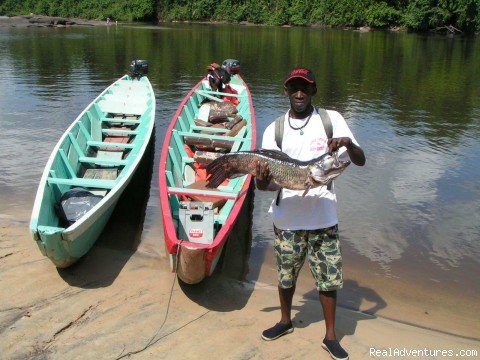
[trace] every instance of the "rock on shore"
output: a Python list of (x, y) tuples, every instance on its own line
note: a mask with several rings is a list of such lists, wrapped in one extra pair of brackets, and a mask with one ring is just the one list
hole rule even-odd
[(55, 17), (46, 16), (40, 15), (25, 15), (23, 16), (0, 16), (0, 27), (59, 27), (82, 26), (93, 26), (106, 25), (105, 21), (94, 20), (74, 19)]

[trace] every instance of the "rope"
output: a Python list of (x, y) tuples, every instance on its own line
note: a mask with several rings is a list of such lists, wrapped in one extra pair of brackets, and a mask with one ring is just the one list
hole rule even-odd
[[(122, 355), (123, 351), (116, 359), (117, 360), (124, 358), (131, 355), (137, 354), (144, 351), (150, 346), (158, 341), (164, 337), (159, 338), (154, 341), (157, 336), (165, 324), (168, 316), (174, 287), (176, 282), (178, 266), (180, 250), (181, 249), (181, 245), (184, 240), (181, 240), (177, 248), (177, 251), (175, 259), (175, 274), (172, 285), (170, 291), (167, 307), (163, 321), (161, 325), (156, 332), (151, 338), (147, 344), (141, 349), (134, 351), (132, 351)], [(199, 317), (201, 317), (206, 314), (201, 314), (203, 315)], [(188, 323), (183, 326), (189, 325)], [(170, 335), (169, 333), (164, 336)], [(198, 318), (194, 320), (193, 321), (197, 320)], [(176, 331), (179, 329), (175, 330)]]

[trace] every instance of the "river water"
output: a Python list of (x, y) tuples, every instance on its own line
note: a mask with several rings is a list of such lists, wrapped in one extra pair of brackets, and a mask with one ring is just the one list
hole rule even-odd
[[(41, 173), (54, 144), (78, 113), (111, 82), (124, 74), (132, 59), (148, 59), (150, 67), (149, 77), (156, 93), (157, 103), (153, 172), (141, 239), (142, 250), (164, 257), (163, 246), (158, 245), (162, 235), (158, 194), (158, 160), (166, 128), (180, 101), (204, 73), (207, 63), (232, 58), (241, 60), (243, 77), (248, 83), (254, 99), (259, 144), (264, 127), (289, 108), (282, 86), (284, 76), (291, 67), (298, 65), (310, 67), (317, 76), (318, 92), (314, 99), (315, 105), (341, 111), (366, 154), (368, 163), (362, 168), (351, 166), (336, 183), (345, 267), (345, 287), (339, 302), (344, 306), (464, 336), (480, 338), (480, 328), (473, 319), (478, 318), (480, 287), (478, 279), (480, 267), (480, 66), (480, 41), (476, 38), (448, 37), (416, 34), (315, 29), (193, 24), (166, 24), (162, 26), (132, 26), (0, 29), (0, 57), (2, 65), (0, 79), (0, 214), (28, 220)], [(271, 249), (272, 231), (267, 211), (273, 195), (256, 191), (252, 242), (246, 281), (275, 284), (275, 268)], [(315, 295), (309, 271), (304, 268), (299, 288), (309, 300)]]

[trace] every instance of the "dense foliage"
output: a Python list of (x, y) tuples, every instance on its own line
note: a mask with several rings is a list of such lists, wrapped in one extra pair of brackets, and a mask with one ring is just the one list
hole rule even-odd
[(108, 16), (120, 20), (135, 20), (156, 19), (170, 21), (192, 20), (197, 21), (222, 21), (237, 22), (246, 21), (259, 24), (304, 26), (309, 25), (338, 26), (369, 26), (377, 28), (400, 26), (415, 31), (438, 30), (461, 31), (467, 33), (480, 32), (480, 0), (76, 0), (4, 0), (0, 8), (0, 14), (23, 14), (32, 12), (38, 14), (69, 17), (76, 17), (104, 19)]
[(329, 26), (369, 26), (379, 28), (395, 26), (402, 26), (415, 31), (435, 30), (447, 27), (469, 33), (480, 30), (480, 0), (167, 0), (159, 2), (159, 19), (164, 20), (223, 20), (235, 22), (242, 21), (275, 25), (294, 25), (301, 26), (315, 24)]
[(380, 28), (394, 26), (403, 26), (415, 31), (453, 27), (468, 33), (480, 30), (480, 0), (331, 0), (193, 0), (171, 0), (162, 2), (159, 6), (159, 18), (166, 20), (212, 20), (245, 21), (278, 25), (301, 25), (318, 24), (328, 26), (368, 26)]
[(74, 17), (90, 19), (106, 19), (107, 17), (118, 20), (138, 20), (153, 19), (157, 17), (155, 0), (4, 0), (0, 2), (0, 14), (5, 15), (27, 14), (32, 13), (42, 15), (65, 17)]

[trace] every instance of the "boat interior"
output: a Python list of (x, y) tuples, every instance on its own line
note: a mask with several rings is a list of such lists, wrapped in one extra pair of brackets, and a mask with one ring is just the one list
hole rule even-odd
[[(199, 220), (194, 226), (201, 227), (203, 218), (212, 218), (216, 232), (225, 222), (232, 209), (246, 179), (246, 175), (232, 179), (228, 179), (216, 189), (206, 188), (206, 167), (211, 161), (225, 153), (251, 149), (251, 113), (247, 89), (238, 77), (233, 76), (229, 85), (239, 93), (235, 95), (212, 91), (209, 86), (208, 81), (204, 80), (184, 105), (172, 131), (166, 166), (166, 177), (168, 196), (175, 226), (178, 231), (177, 236), (185, 240), (203, 242), (181, 232), (183, 228), (190, 228), (184, 222)], [(238, 105), (229, 113), (227, 108), (223, 121), (213, 123), (209, 121), (208, 113), (218, 104), (227, 102), (217, 96), (236, 96), (239, 101)], [(212, 238), (205, 240), (212, 242)], [(205, 225), (207, 232), (209, 226)]]
[(98, 196), (104, 197), (120, 180), (127, 172), (137, 153), (144, 143), (150, 121), (153, 99), (149, 94), (149, 88), (142, 82), (124, 77), (110, 87), (85, 110), (67, 132), (57, 152), (53, 154), (54, 158), (48, 171), (44, 199), (39, 212), (38, 225), (62, 226), (61, 222), (57, 215), (53, 204), (57, 204), (64, 193), (73, 188), (80, 187), (85, 189)]

